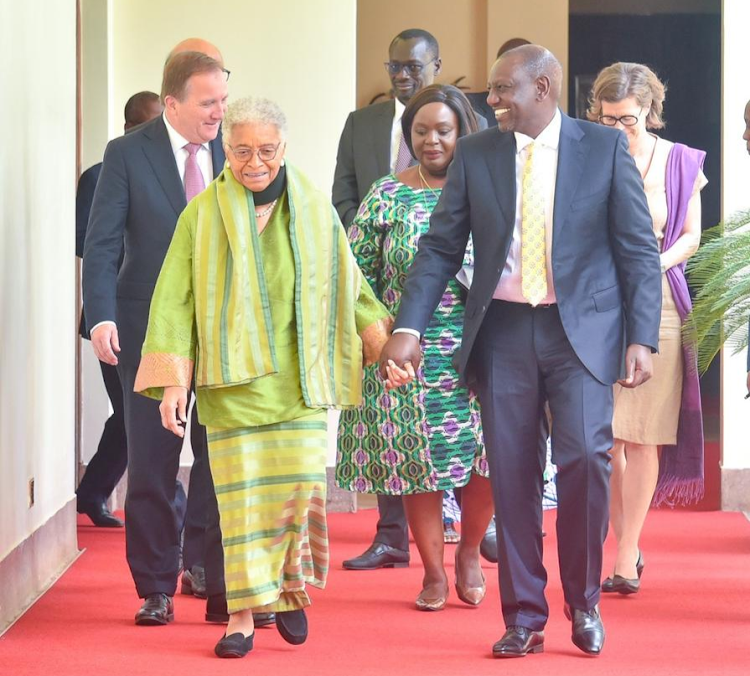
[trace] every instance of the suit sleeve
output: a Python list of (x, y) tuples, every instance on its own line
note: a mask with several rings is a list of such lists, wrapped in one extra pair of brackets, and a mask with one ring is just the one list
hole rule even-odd
[(76, 196), (76, 256), (82, 259), (84, 250), (84, 245), (88, 221), (91, 211), (98, 175), (91, 167), (80, 176)]
[(394, 328), (409, 328), (423, 334), (444, 292), (449, 280), (455, 276), (462, 266), (471, 230), (469, 202), (462, 145), (459, 140), (441, 196), (430, 219), (429, 231), (421, 237), (417, 254), (406, 280)]
[(82, 283), (86, 325), (92, 327), (103, 321), (116, 321), (116, 290), (118, 270), (124, 245), (123, 240), (130, 200), (127, 170), (119, 145), (111, 141), (106, 150), (101, 172), (94, 196), (84, 248)]
[(626, 319), (626, 343), (644, 345), (657, 353), (661, 310), (661, 276), (659, 252), (641, 178), (634, 162), (628, 151), (627, 141), (623, 133), (619, 133), (613, 160), (612, 184), (609, 201), (610, 233), (615, 261), (622, 290)]
[(345, 228), (348, 229), (356, 214), (359, 204), (359, 195), (354, 158), (354, 151), (353, 114), (349, 113), (339, 144), (332, 193), (332, 200), (335, 208)]

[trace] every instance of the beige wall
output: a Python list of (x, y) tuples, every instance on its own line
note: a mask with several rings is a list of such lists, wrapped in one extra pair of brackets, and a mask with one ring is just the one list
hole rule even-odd
[[(0, 82), (13, 114), (12, 131), (3, 137), (2, 156), (13, 160), (0, 162), (0, 325), (2, 332), (0, 359), (0, 561), (65, 507), (73, 497), (75, 398), (75, 330), (74, 192), (76, 176), (76, 4), (70, 0), (29, 0), (4, 4), (0, 32)], [(36, 503), (30, 508), (28, 502), (28, 481), (35, 478)], [(75, 530), (66, 541), (70, 554), (75, 548)], [(40, 570), (56, 563), (40, 559)]]
[[(407, 28), (422, 28), (433, 33), (439, 42), (443, 61), (443, 71), (437, 82), (450, 84), (462, 75), (467, 77), (459, 84), (469, 86), (470, 91), (485, 90), (489, 68), (494, 61), (497, 50), (509, 37), (524, 37), (547, 47), (562, 61), (567, 77), (568, 37), (568, 0), (525, 0), (521, 3), (510, 3), (506, 0), (398, 0), (358, 0), (357, 35), (357, 107), (365, 106), (378, 92), (387, 92), (390, 86), (383, 64), (387, 59), (388, 46), (394, 35)], [(563, 109), (566, 109), (566, 95), (563, 87)]]

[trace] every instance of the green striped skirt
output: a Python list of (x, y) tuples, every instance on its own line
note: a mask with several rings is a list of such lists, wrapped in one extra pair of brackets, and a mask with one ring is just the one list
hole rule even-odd
[(311, 604), (305, 589), (306, 582), (323, 589), (327, 576), (329, 557), (325, 506), (326, 495), (327, 413), (323, 411), (302, 418), (265, 426), (229, 429), (207, 426), (209, 457), (219, 508), (224, 554), (228, 610), (232, 613), (251, 608), (263, 611), (285, 611), (303, 608)]

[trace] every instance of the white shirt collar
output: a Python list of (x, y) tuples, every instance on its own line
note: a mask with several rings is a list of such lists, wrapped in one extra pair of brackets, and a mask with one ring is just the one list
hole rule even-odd
[(561, 126), (561, 114), (559, 108), (557, 108), (554, 116), (550, 122), (535, 139), (518, 132), (514, 132), (516, 143), (517, 153), (520, 153), (526, 146), (532, 142), (536, 142), (537, 146), (542, 145), (556, 151), (559, 145)]
[(405, 109), (405, 105), (397, 98), (394, 98), (395, 105), (394, 120), (400, 120), (402, 116)]
[[(170, 123), (165, 112), (163, 114), (163, 118), (168, 134), (173, 152), (176, 156), (178, 151), (183, 149), (190, 142), (182, 136)], [(202, 147), (209, 151), (209, 147), (208, 143), (201, 143)]]

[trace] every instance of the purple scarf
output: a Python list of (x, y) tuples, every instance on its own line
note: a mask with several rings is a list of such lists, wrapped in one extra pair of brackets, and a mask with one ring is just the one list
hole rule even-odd
[[(683, 377), (682, 394), (676, 445), (663, 445), (661, 453), (659, 478), (653, 501), (654, 505), (666, 504), (670, 506), (695, 502), (701, 499), (704, 493), (704, 441), (699, 380), (693, 345), (683, 344)], [(690, 199), (699, 173), (703, 165), (706, 153), (681, 144), (675, 144), (669, 155), (666, 171), (666, 193), (668, 214), (662, 247), (663, 252), (672, 247), (682, 233)], [(679, 316), (683, 323), (692, 308), (692, 304), (684, 272), (685, 261), (668, 269), (666, 274)]]

